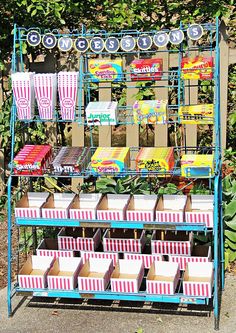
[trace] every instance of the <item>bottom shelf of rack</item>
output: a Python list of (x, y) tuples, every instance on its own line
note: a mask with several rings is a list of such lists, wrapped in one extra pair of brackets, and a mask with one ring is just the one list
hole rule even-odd
[(160, 295), (148, 294), (142, 291), (137, 293), (122, 293), (112, 292), (108, 290), (101, 292), (93, 292), (91, 291), (87, 292), (79, 291), (78, 289), (72, 290), (63, 290), (35, 289), (29, 289), (16, 287), (16, 293), (28, 293), (33, 295), (31, 296), (42, 297), (69, 298), (82, 299), (87, 299), (110, 300), (134, 301), (153, 302), (171, 303), (186, 304), (190, 304), (209, 305), (209, 298), (200, 297), (192, 296), (194, 297), (182, 295), (181, 293), (172, 295)]

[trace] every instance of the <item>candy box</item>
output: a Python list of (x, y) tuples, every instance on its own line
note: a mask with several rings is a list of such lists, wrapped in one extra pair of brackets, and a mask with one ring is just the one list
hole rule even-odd
[(186, 57), (182, 58), (181, 64), (182, 76), (183, 79), (208, 80), (213, 78), (213, 57), (205, 57), (201, 55), (193, 58)]
[(188, 198), (185, 210), (185, 216), (186, 222), (191, 223), (202, 223), (206, 224), (207, 227), (212, 228), (213, 228), (213, 208), (214, 196), (212, 195), (192, 195)]
[(144, 81), (153, 80), (161, 80), (162, 75), (163, 71), (163, 59), (153, 58), (151, 59), (136, 59), (131, 62), (130, 66), (131, 80), (135, 81), (140, 80), (146, 80)]
[(155, 195), (144, 195), (138, 194), (132, 196), (129, 203), (127, 208), (126, 215), (127, 220), (132, 221), (138, 221), (142, 222), (149, 221), (154, 221), (155, 208), (157, 200), (157, 196)]
[(128, 169), (128, 168), (130, 164), (130, 151), (128, 147), (98, 147), (95, 152), (91, 159), (91, 161), (90, 166), (93, 173), (97, 174), (105, 172), (105, 173), (122, 172)]
[(96, 213), (97, 207), (101, 199), (102, 195), (101, 193), (80, 193), (79, 195), (75, 197), (70, 207), (69, 212), (69, 217), (70, 219), (74, 219), (83, 220), (83, 219), (88, 220), (95, 220), (96, 218)]
[(214, 116), (214, 105), (212, 104), (200, 104), (198, 105), (180, 106), (179, 110), (178, 111), (179, 118), (179, 122), (183, 124), (213, 124)]
[(120, 194), (106, 194), (102, 199), (99, 204), (97, 208), (97, 219), (100, 220), (106, 220), (110, 221), (121, 220), (125, 220), (126, 218), (126, 210), (130, 197), (130, 195)]
[(177, 233), (170, 231), (162, 232), (164, 231), (154, 230), (152, 236), (151, 241), (151, 245), (152, 253), (159, 254), (167, 255), (171, 254), (186, 255), (191, 255), (191, 253), (193, 245), (193, 233), (191, 232), (187, 233), (182, 231), (177, 232)]
[(86, 117), (88, 126), (99, 125), (116, 125), (118, 120), (117, 118), (118, 116), (118, 102), (110, 101), (112, 102), (104, 102), (101, 101), (97, 102), (89, 102), (89, 103), (85, 110), (86, 114)]
[(61, 257), (73, 257), (74, 255), (74, 251), (68, 250), (59, 250), (58, 247), (58, 243), (57, 239), (53, 239), (47, 238), (45, 239), (43, 239), (39, 245), (36, 250), (37, 256), (44, 256), (48, 257), (48, 256), (56, 258)]
[(184, 177), (192, 177), (197, 178), (212, 177), (214, 172), (214, 155), (212, 154), (207, 155), (199, 154), (198, 155), (194, 154), (186, 154), (188, 155), (183, 155), (181, 159), (181, 175)]
[(89, 79), (93, 82), (116, 82), (121, 80), (123, 74), (122, 65), (122, 60), (120, 59), (113, 60), (93, 59), (89, 59), (88, 64)]
[(148, 272), (147, 279), (146, 278), (147, 292), (149, 294), (154, 294), (173, 295), (175, 292), (180, 276), (180, 271), (178, 263), (176, 263), (160, 261), (156, 262), (157, 261), (153, 262)]
[(159, 222), (175, 222), (175, 223), (184, 221), (184, 209), (186, 204), (187, 198), (187, 196), (183, 195), (164, 195), (159, 198), (156, 209), (156, 221)]
[(41, 208), (46, 201), (49, 195), (49, 193), (45, 192), (27, 192), (17, 203), (16, 201), (15, 213), (15, 217), (28, 218), (40, 218), (41, 216)]
[(78, 278), (78, 289), (81, 291), (105, 291), (108, 285), (113, 269), (113, 264), (111, 259), (98, 259), (90, 258), (83, 264), (82, 268), (79, 273)]
[(133, 115), (134, 123), (139, 124), (165, 124), (167, 120), (167, 100), (144, 100), (138, 101), (137, 99), (133, 105)]

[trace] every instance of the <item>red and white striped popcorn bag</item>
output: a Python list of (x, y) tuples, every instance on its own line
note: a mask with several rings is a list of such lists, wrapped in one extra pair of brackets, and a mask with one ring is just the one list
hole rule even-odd
[(58, 75), (58, 87), (60, 106), (60, 113), (63, 120), (74, 120), (75, 116), (75, 110), (77, 98), (78, 86), (78, 80), (79, 72), (59, 72)]
[(11, 74), (12, 84), (13, 94), (15, 99), (17, 110), (17, 115), (20, 120), (30, 120), (33, 118), (34, 114), (34, 107), (35, 105), (34, 100), (35, 98), (33, 84), (33, 79), (34, 73), (28, 72), (19, 72)]
[(38, 109), (40, 118), (45, 120), (49, 119), (53, 119), (53, 116), (56, 105), (57, 85), (57, 78), (56, 74), (47, 73), (45, 74), (35, 74), (34, 77), (34, 86), (37, 104), (38, 104)]

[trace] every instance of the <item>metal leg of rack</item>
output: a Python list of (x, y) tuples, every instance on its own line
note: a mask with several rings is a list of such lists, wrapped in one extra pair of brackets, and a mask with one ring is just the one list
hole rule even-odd
[(219, 183), (219, 175), (217, 175), (214, 182), (214, 297), (213, 301), (214, 311), (214, 326), (215, 330), (219, 330), (219, 266), (218, 268), (219, 262), (219, 244), (218, 239), (219, 235), (218, 230), (219, 232), (219, 228), (218, 217), (219, 219), (218, 212), (218, 208), (219, 200), (218, 202), (219, 195), (218, 197)]
[(222, 175), (220, 176), (219, 187), (219, 203), (220, 205), (219, 210), (219, 214), (220, 232), (220, 240), (221, 254), (220, 258), (221, 262), (221, 290), (224, 290), (225, 282), (225, 267), (224, 248), (224, 226), (223, 215), (222, 196)]
[(8, 272), (7, 270), (8, 277), (7, 294), (8, 314), (9, 318), (12, 314), (11, 294), (11, 289), (12, 269), (12, 264), (11, 266), (12, 260), (12, 227), (11, 204), (11, 188), (12, 178), (13, 177), (9, 176), (7, 187), (8, 195), (8, 241)]

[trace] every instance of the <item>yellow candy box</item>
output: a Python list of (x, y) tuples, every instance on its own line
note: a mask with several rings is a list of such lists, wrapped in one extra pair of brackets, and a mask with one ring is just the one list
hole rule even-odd
[(213, 175), (214, 171), (214, 155), (212, 154), (207, 155), (199, 154), (200, 155), (192, 154), (186, 154), (188, 155), (183, 155), (181, 159), (181, 175), (184, 177), (192, 177), (197, 178), (210, 177)]
[(214, 109), (214, 105), (212, 104), (198, 104), (200, 105), (196, 105), (182, 106), (180, 107), (178, 112), (179, 116), (179, 119), (180, 123), (185, 124), (213, 124)]

